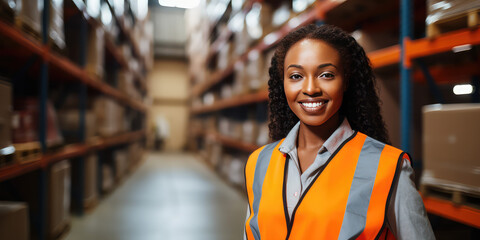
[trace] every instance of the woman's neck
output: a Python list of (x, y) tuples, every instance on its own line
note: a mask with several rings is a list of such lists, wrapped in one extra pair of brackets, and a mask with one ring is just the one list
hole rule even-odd
[(340, 117), (338, 112), (320, 126), (311, 126), (307, 125), (302, 122), (301, 121), (297, 139), (297, 148), (310, 149), (314, 148), (315, 149), (319, 149), (324, 143), (333, 133), (340, 125), (343, 118)]

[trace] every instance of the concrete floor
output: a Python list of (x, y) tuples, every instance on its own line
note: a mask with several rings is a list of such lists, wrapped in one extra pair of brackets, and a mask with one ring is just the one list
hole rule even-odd
[(189, 154), (173, 153), (150, 153), (142, 165), (108, 196), (101, 200), (98, 206), (92, 212), (85, 214), (83, 218), (73, 217), (71, 230), (65, 239), (72, 240), (100, 239), (105, 240), (196, 240), (230, 240), (242, 239), (246, 205), (246, 198), (237, 190), (228, 185), (222, 180), (200, 160)]

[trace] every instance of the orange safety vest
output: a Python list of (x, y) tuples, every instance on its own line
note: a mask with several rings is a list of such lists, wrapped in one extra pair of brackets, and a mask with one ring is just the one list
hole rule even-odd
[(409, 158), (404, 152), (391, 146), (382, 143), (356, 131), (349, 139), (345, 140), (339, 148), (332, 155), (309, 186), (305, 190), (301, 197), (290, 218), (287, 210), (285, 190), (286, 186), (285, 178), (287, 167), (286, 155), (278, 150), (283, 140), (264, 146), (252, 153), (247, 162), (245, 169), (245, 175), (250, 215), (245, 224), (247, 240), (313, 239), (394, 239), (393, 235), (386, 227), (386, 213), (392, 190), (392, 185), (400, 171), (402, 158)]

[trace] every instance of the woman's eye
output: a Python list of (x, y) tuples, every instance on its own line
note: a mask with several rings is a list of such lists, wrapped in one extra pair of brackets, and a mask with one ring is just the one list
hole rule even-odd
[(292, 74), (290, 77), (290, 79), (294, 80), (298, 80), (302, 78), (303, 77), (299, 74)]
[(325, 72), (327, 73), (322, 73), (320, 76), (321, 78), (332, 79), (336, 76), (335, 75), (331, 73)]

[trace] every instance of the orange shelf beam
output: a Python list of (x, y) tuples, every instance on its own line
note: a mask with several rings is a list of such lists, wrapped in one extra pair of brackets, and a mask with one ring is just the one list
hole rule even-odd
[(405, 47), (405, 53), (408, 59), (413, 59), (436, 54), (444, 52), (451, 51), (454, 47), (468, 44), (475, 45), (480, 44), (480, 28), (472, 29), (461, 30), (441, 35), (435, 38), (427, 38), (415, 40), (407, 40)]
[(373, 68), (378, 68), (383, 67), (389, 65), (395, 64), (400, 62), (400, 56), (401, 50), (399, 45), (395, 45), (390, 47), (374, 51), (367, 54), (371, 62)]
[(473, 227), (480, 228), (480, 210), (465, 206), (457, 206), (453, 205), (450, 201), (438, 199), (433, 197), (423, 197), (424, 204), (427, 211), (432, 214), (436, 215), (462, 223)]
[(268, 101), (268, 90), (263, 90), (256, 93), (248, 94), (237, 96), (227, 99), (221, 100), (211, 105), (207, 106), (196, 107), (192, 108), (191, 113), (195, 115), (196, 114), (206, 113), (234, 107), (265, 101)]
[(146, 135), (144, 130), (140, 130), (133, 132), (125, 133), (117, 136), (100, 139), (94, 143), (80, 144), (74, 144), (66, 146), (60, 151), (44, 155), (37, 160), (29, 163), (23, 164), (18, 163), (4, 168), (0, 168), (0, 182), (37, 170), (37, 169), (44, 168), (56, 162), (66, 159), (78, 157), (86, 154), (90, 152), (113, 146), (137, 141)]

